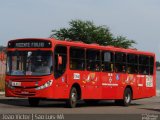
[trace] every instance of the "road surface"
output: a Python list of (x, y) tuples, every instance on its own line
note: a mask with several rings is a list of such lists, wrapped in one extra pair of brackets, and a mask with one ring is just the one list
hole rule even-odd
[(77, 108), (66, 108), (64, 102), (48, 101), (41, 101), (39, 107), (30, 107), (27, 100), (27, 99), (20, 98), (22, 99), (16, 98), (7, 98), (3, 96), (0, 96), (0, 114), (9, 114), (7, 113), (14, 114), (58, 114), (71, 115), (75, 115), (79, 114), (81, 117), (87, 115), (92, 114), (92, 116), (99, 115), (107, 115), (110, 117), (122, 115), (127, 115), (131, 116), (140, 115), (139, 118), (143, 117), (142, 116), (142, 114), (151, 114), (158, 115), (158, 119), (156, 120), (160, 119), (160, 97), (156, 97), (143, 99), (137, 100), (132, 101), (132, 103), (129, 107), (117, 106), (114, 103), (114, 101), (102, 101), (98, 104), (94, 105), (88, 105), (83, 102), (81, 102), (79, 103)]

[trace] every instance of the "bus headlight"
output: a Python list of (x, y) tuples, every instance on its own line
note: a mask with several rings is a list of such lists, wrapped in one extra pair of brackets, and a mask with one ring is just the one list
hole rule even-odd
[(53, 80), (50, 80), (48, 81), (44, 84), (34, 89), (39, 90), (40, 90), (51, 86), (53, 82)]

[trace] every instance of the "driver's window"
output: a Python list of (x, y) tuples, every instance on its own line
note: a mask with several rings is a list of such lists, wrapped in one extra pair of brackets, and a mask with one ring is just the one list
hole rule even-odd
[(55, 65), (54, 70), (54, 74), (55, 78), (58, 78), (59, 77), (64, 73), (66, 69), (67, 59), (67, 47), (65, 46), (57, 46), (55, 49), (54, 64)]

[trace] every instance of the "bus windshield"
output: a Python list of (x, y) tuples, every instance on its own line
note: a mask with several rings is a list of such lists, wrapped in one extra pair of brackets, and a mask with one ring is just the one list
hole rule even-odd
[(51, 51), (43, 51), (37, 50), (39, 51), (18, 51), (8, 52), (7, 57), (7, 74), (10, 75), (33, 75), (38, 76), (43, 75), (47, 75), (51, 74), (52, 70), (53, 70), (52, 53)]

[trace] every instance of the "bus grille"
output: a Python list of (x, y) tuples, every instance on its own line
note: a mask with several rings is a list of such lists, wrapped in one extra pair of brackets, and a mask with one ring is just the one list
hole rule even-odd
[(26, 92), (21, 92), (15, 91), (14, 94), (22, 96), (34, 96), (35, 94), (35, 92), (28, 92), (24, 93)]
[(35, 89), (37, 87), (35, 86), (24, 86), (26, 87), (22, 86), (15, 86), (15, 88), (24, 89)]

